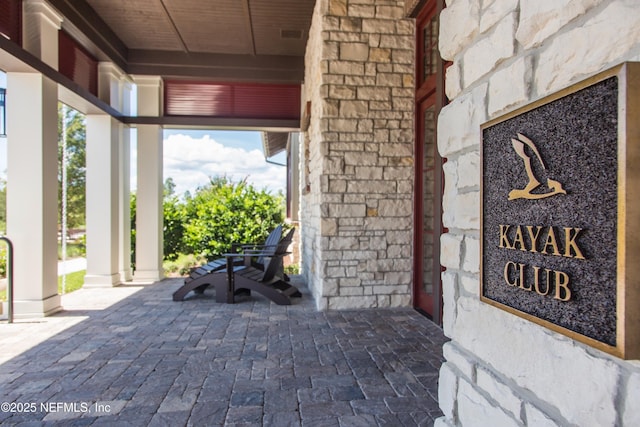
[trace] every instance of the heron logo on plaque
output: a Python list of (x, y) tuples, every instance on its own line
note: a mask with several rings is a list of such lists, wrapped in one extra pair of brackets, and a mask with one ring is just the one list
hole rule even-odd
[(533, 191), (541, 187), (541, 183), (535, 176), (532, 168), (531, 157), (525, 153), (525, 144), (532, 150), (543, 169), (547, 169), (546, 168), (538, 150), (534, 143), (529, 138), (519, 133), (517, 135), (519, 139), (511, 139), (512, 145), (515, 151), (523, 161), (525, 170), (529, 180), (525, 188), (511, 190), (508, 197), (510, 201), (518, 198), (531, 199), (539, 199), (561, 194), (567, 194), (561, 183), (550, 178), (547, 179), (547, 186), (550, 191), (542, 193), (533, 193)]
[[(626, 116), (635, 108), (624, 103), (635, 102), (640, 80), (630, 80), (625, 73), (632, 68), (640, 74), (640, 65), (626, 65), (614, 71), (598, 76), (482, 125), (481, 164), (481, 240), (480, 299), (485, 302), (611, 353), (627, 357), (640, 356), (640, 316), (636, 315), (640, 294), (637, 283), (640, 273), (630, 254), (640, 253), (640, 247), (635, 248), (638, 238), (626, 238), (627, 234), (633, 236), (639, 220), (627, 214), (640, 208), (630, 189), (637, 191), (626, 159), (639, 143), (629, 144), (620, 130), (637, 129), (635, 122)], [(636, 81), (638, 86), (618, 88)]]

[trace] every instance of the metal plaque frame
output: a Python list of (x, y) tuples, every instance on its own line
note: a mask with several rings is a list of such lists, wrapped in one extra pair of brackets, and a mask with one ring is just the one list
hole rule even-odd
[[(481, 125), (482, 140), (480, 146), (481, 171), (480, 206), (480, 299), (484, 302), (622, 359), (640, 359), (640, 63), (624, 63), (534, 102), (489, 121)], [(530, 313), (488, 296), (494, 284), (486, 284), (487, 276), (496, 277), (497, 271), (485, 271), (485, 264), (492, 265), (489, 259), (485, 262), (485, 255), (495, 253), (495, 247), (485, 248), (485, 240), (495, 241), (484, 228), (492, 213), (485, 210), (485, 194), (489, 198), (491, 183), (485, 183), (485, 159), (491, 156), (485, 152), (485, 135), (492, 127), (516, 119), (541, 107), (552, 104), (580, 91), (596, 85), (613, 77), (617, 78), (617, 125), (617, 169), (615, 178), (617, 182), (612, 192), (616, 200), (615, 215), (615, 230), (612, 234), (613, 258), (610, 263), (615, 266), (610, 285), (615, 293), (615, 300), (607, 303), (615, 307), (612, 327), (614, 339), (609, 341), (594, 338), (537, 315)], [(514, 199), (538, 199), (552, 196), (561, 202), (561, 193), (565, 193), (565, 182), (548, 179), (545, 193), (541, 190), (533, 190), (541, 181), (537, 180), (531, 166), (531, 160), (544, 164), (534, 142), (525, 135), (517, 133), (512, 140), (513, 148), (523, 160), (530, 181), (524, 189), (515, 184), (509, 189), (505, 189), (505, 198)], [(535, 238), (530, 251), (522, 247), (522, 229), (518, 238), (519, 245), (507, 246), (511, 242), (506, 238), (508, 227), (500, 228), (500, 245), (506, 245), (508, 249), (519, 249), (518, 256), (525, 257), (536, 251)], [(524, 287), (522, 268), (518, 279), (516, 270), (519, 264), (514, 262), (499, 273), (509, 285), (516, 283)], [(579, 245), (568, 238), (569, 234), (576, 238), (578, 228), (568, 232), (565, 243), (575, 243), (564, 255), (568, 258), (579, 258)], [(584, 108), (584, 123), (589, 123), (589, 114), (596, 114), (589, 108)], [(536, 291), (539, 277), (541, 271), (535, 271)], [(547, 292), (551, 287), (551, 280), (547, 272)], [(589, 253), (590, 259), (597, 259), (599, 253)], [(521, 163), (507, 167), (524, 169)], [(532, 225), (531, 230), (540, 232), (541, 228)], [(547, 237), (549, 245), (545, 257), (553, 248)], [(491, 203), (487, 203), (487, 209), (491, 209)], [(598, 310), (590, 310), (591, 315)], [(595, 205), (594, 210), (601, 208)], [(495, 227), (490, 231), (495, 233)]]

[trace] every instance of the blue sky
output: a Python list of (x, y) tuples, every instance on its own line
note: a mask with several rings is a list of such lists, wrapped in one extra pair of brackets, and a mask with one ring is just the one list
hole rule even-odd
[[(209, 177), (225, 175), (235, 181), (246, 179), (257, 188), (264, 188), (274, 193), (280, 190), (284, 191), (286, 184), (286, 167), (265, 162), (262, 146), (261, 134), (257, 132), (241, 131), (200, 131), (164, 130), (164, 178), (172, 177), (176, 185), (176, 194), (182, 194), (187, 190), (192, 192), (198, 186), (209, 182)], [(283, 152), (272, 160), (278, 163), (284, 164), (286, 160)], [(135, 160), (132, 156), (132, 165)]]
[[(210, 177), (225, 175), (235, 181), (246, 179), (256, 187), (260, 189), (264, 188), (273, 193), (286, 188), (286, 168), (265, 162), (260, 132), (249, 131), (174, 130), (168, 128), (164, 133), (164, 179), (172, 177), (176, 185), (176, 193), (181, 195), (186, 191), (193, 193), (196, 188), (207, 183)], [(7, 160), (6, 155), (6, 138), (0, 138), (0, 177), (6, 179)], [(135, 191), (136, 183), (136, 152), (133, 148), (131, 162), (131, 188)], [(272, 160), (278, 163), (285, 163), (286, 159), (283, 152)], [(6, 75), (0, 71), (0, 87), (6, 87)], [(135, 149), (135, 142), (131, 145)]]

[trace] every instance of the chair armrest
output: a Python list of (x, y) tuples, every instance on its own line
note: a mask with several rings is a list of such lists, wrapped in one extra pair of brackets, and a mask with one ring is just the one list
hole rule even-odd
[[(256, 256), (256, 253), (225, 253), (220, 256), (222, 256), (227, 258), (240, 257), (252, 257)], [(257, 253), (260, 254), (260, 252)]]
[(277, 248), (278, 245), (241, 245), (243, 246), (239, 247), (243, 249), (243, 251), (248, 250), (263, 250), (269, 248)]

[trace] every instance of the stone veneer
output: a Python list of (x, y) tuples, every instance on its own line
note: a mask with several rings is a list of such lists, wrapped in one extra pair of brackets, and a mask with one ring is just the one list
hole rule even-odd
[(310, 125), (304, 136), (304, 160), (302, 186), (307, 188), (301, 202), (303, 270), (319, 309), (409, 306), (411, 301), (411, 273), (413, 174), (414, 82), (414, 21), (403, 17), (405, 3), (401, 0), (317, 0), (307, 47), (304, 101), (311, 101)]
[(622, 361), (479, 301), (480, 124), (622, 62), (640, 60), (640, 3), (636, 0), (447, 0), (447, 7), (441, 15), (440, 49), (443, 57), (454, 62), (446, 73), (446, 92), (451, 101), (439, 116), (438, 145), (441, 155), (449, 160), (445, 164), (444, 225), (450, 231), (441, 237), (442, 263), (448, 270), (443, 274), (444, 314), (444, 332), (453, 340), (443, 347), (447, 362), (440, 368), (439, 401), (445, 415), (436, 421), (436, 426), (640, 426), (640, 365), (639, 361)]

